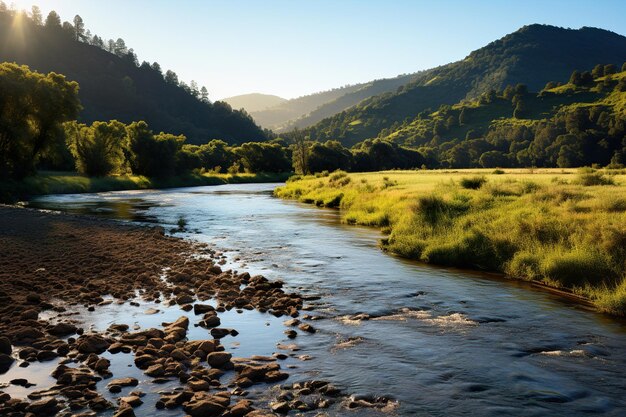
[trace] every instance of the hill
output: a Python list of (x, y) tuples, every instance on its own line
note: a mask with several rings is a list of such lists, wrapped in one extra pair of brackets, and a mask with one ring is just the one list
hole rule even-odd
[(234, 109), (245, 109), (248, 113), (260, 111), (272, 107), (279, 105), (288, 100), (278, 96), (256, 93), (250, 93), (252, 94), (247, 94), (230, 97), (220, 100), (227, 103)]
[(296, 127), (301, 128), (310, 126), (325, 118), (347, 109), (357, 104), (366, 98), (386, 92), (395, 90), (399, 87), (413, 81), (418, 74), (410, 74), (388, 79), (375, 80), (367, 83), (361, 83), (312, 94), (289, 100), (261, 111), (250, 112), (254, 120), (262, 126), (280, 132), (287, 131)]
[(191, 87), (179, 81), (175, 73), (169, 71), (163, 75), (159, 64), (138, 63), (135, 53), (126, 47), (122, 39), (108, 43), (112, 52), (105, 50), (102, 39), (85, 35), (84, 27), (78, 30), (66, 21), (62, 27), (57, 13), (47, 18), (45, 24), (30, 18), (22, 12), (0, 11), (0, 36), (4, 41), (0, 43), (0, 62), (13, 62), (26, 65), (39, 72), (55, 72), (63, 74), (70, 80), (78, 82), (80, 86), (79, 95), (83, 108), (79, 118), (83, 122), (114, 119), (127, 123), (137, 120), (145, 120), (154, 131), (166, 131), (187, 136), (189, 143), (205, 143), (212, 139), (217, 138), (236, 143), (267, 139), (263, 132), (245, 112), (233, 111), (228, 104), (219, 102), (211, 103), (192, 83)]
[(424, 114), (393, 129), (384, 130), (379, 139), (420, 150), (423, 155), (428, 156), (440, 166), (449, 167), (509, 167), (548, 166), (569, 167), (612, 164), (617, 165), (626, 163), (626, 94), (626, 63), (619, 73), (613, 64), (596, 66), (592, 72), (574, 72), (566, 84), (552, 82), (538, 93), (529, 93), (523, 84), (515, 88), (509, 87), (499, 94), (486, 93), (473, 100), (468, 100), (449, 106), (442, 106), (435, 112)]
[(400, 88), (396, 91), (382, 94), (363, 100), (360, 104), (324, 120), (307, 130), (311, 137), (318, 140), (336, 139), (349, 146), (368, 138), (377, 137), (383, 129), (394, 129), (400, 124), (415, 117), (425, 110), (434, 110), (443, 104), (451, 105), (462, 100), (471, 99), (491, 90), (502, 90), (506, 85), (525, 84), (530, 90), (538, 91), (550, 80), (566, 80), (574, 69), (589, 70), (598, 63), (621, 65), (626, 58), (626, 37), (605, 30), (585, 27), (577, 30), (544, 25), (530, 25), (474, 51), (463, 60), (425, 71), (415, 81)]

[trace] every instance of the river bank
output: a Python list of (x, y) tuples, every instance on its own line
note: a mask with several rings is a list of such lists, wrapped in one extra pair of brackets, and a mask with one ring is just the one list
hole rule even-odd
[[(224, 338), (237, 336), (237, 329), (224, 327), (220, 320), (231, 311), (243, 316), (254, 311), (263, 316), (267, 326), (286, 319), (288, 338), (316, 332), (306, 315), (298, 318), (304, 305), (300, 294), (284, 290), (282, 282), (220, 268), (223, 256), (206, 245), (166, 236), (160, 228), (138, 227), (100, 219), (0, 206), (0, 387), (0, 415), (23, 415), (28, 412), (38, 416), (70, 415), (78, 412), (105, 413), (113, 409), (118, 417), (135, 415), (133, 409), (145, 403), (152, 403), (152, 412), (142, 405), (143, 415), (157, 415), (159, 409), (184, 411), (188, 415), (262, 416), (297, 409), (304, 411), (325, 407), (347, 400), (338, 389), (324, 381), (308, 381), (284, 385), (269, 400), (267, 394), (272, 385), (289, 377), (280, 363), (295, 355), (296, 347), (282, 346), (272, 355), (259, 347), (246, 350), (260, 354), (237, 358), (225, 348)], [(34, 382), (26, 378), (6, 378), (1, 375), (20, 375), (20, 369), (37, 368), (51, 363), (52, 386), (41, 386), (15, 398), (3, 391), (14, 386), (29, 388)], [(149, 328), (131, 322), (130, 307), (145, 309), (143, 316), (155, 315), (161, 310), (168, 310), (172, 320)], [(101, 330), (85, 325), (88, 314), (105, 315), (119, 309), (118, 320)], [(350, 407), (376, 407), (386, 405), (349, 401)], [(138, 372), (129, 375), (125, 363)]]
[(115, 176), (96, 178), (87, 177), (71, 172), (62, 172), (44, 171), (34, 176), (28, 177), (20, 181), (0, 181), (0, 203), (11, 203), (21, 200), (25, 200), (32, 196), (52, 194), (68, 194), (147, 189), (161, 189), (225, 184), (283, 182), (291, 175), (290, 173), (220, 174), (193, 174), (163, 179), (148, 178), (143, 176)]
[(382, 248), (406, 258), (434, 264), (499, 272), (509, 277), (531, 281), (569, 292), (589, 300), (602, 312), (623, 316), (626, 312), (626, 281), (624, 277), (626, 230), (626, 188), (624, 171), (528, 170), (512, 170), (400, 171), (354, 174), (341, 173), (295, 178), (275, 191), (276, 196), (324, 207), (340, 207), (344, 223), (380, 227), (388, 236), (382, 242)]

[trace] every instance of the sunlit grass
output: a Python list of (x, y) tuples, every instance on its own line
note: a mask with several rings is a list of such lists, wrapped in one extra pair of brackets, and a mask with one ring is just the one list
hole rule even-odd
[(626, 176), (624, 171), (559, 169), (513, 169), (498, 171), (477, 169), (452, 171), (393, 171), (373, 173), (333, 174), (323, 177), (308, 176), (288, 183), (274, 192), (278, 196), (329, 207), (340, 207), (344, 222), (381, 227), (388, 235), (383, 242), (384, 248), (402, 256), (435, 264), (466, 267), (501, 272), (515, 278), (537, 281), (547, 285), (570, 290), (592, 300), (601, 310), (624, 315), (626, 302), (625, 270), (626, 266)]

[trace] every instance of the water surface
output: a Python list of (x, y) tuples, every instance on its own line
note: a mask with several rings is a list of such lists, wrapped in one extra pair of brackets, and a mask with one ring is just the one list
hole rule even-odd
[[(155, 191), (135, 191), (40, 197), (30, 206), (79, 213), (95, 214), (126, 221), (157, 224), (173, 230), (181, 217), (187, 222), (186, 231), (177, 235), (209, 243), (225, 255), (228, 267), (281, 280), (311, 297), (309, 313), (319, 319), (311, 322), (318, 330), (315, 335), (301, 334), (294, 341), (313, 360), (293, 363), (292, 381), (313, 378), (331, 380), (349, 393), (391, 396), (400, 402), (396, 414), (448, 416), (477, 415), (495, 416), (596, 415), (626, 416), (626, 384), (622, 378), (626, 363), (626, 327), (623, 323), (586, 310), (554, 295), (520, 284), (465, 271), (437, 268), (402, 260), (382, 252), (376, 247), (380, 234), (374, 229), (342, 225), (337, 212), (272, 198), (273, 184), (243, 184)], [(284, 331), (272, 316), (248, 311), (231, 325), (241, 331), (243, 356), (256, 347), (258, 354), (270, 354)], [(370, 320), (356, 320), (354, 314), (368, 313)], [(267, 322), (272, 330), (254, 331)]]

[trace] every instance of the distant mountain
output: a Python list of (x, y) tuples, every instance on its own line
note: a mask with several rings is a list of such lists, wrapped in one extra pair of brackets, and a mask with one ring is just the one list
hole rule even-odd
[(114, 119), (127, 123), (138, 120), (145, 120), (153, 130), (187, 135), (188, 143), (204, 143), (217, 138), (233, 143), (263, 140), (267, 139), (264, 133), (245, 112), (234, 110), (227, 104), (220, 102), (211, 103), (201, 97), (200, 92), (179, 81), (174, 73), (162, 74), (158, 65), (144, 63), (139, 65), (132, 50), (125, 50), (121, 42), (115, 47), (123, 52), (116, 54), (106, 51), (100, 47), (88, 44), (88, 39), (77, 41), (71, 25), (67, 21), (62, 28), (58, 21), (55, 25), (36, 24), (23, 14), (20, 25), (13, 25), (15, 12), (5, 11), (0, 13), (0, 61), (5, 61), (28, 65), (31, 69), (41, 72), (55, 72), (63, 74), (70, 80), (77, 81), (80, 86), (79, 97), (84, 108), (79, 119), (84, 122)]
[(250, 112), (257, 123), (264, 127), (280, 132), (290, 130), (296, 127), (302, 128), (310, 126), (325, 118), (349, 108), (357, 104), (364, 99), (382, 93), (395, 90), (399, 87), (417, 79), (418, 74), (410, 74), (388, 79), (376, 80), (366, 83), (352, 85), (312, 94), (289, 100), (264, 110)]
[(230, 97), (220, 100), (227, 103), (234, 109), (244, 109), (249, 113), (264, 110), (279, 105), (287, 100), (279, 96), (256, 93), (250, 93), (252, 94), (247, 94)]
[(490, 90), (502, 90), (506, 85), (526, 84), (531, 91), (538, 91), (549, 81), (566, 81), (574, 69), (589, 70), (599, 63), (621, 65), (626, 59), (626, 37), (605, 30), (586, 27), (576, 30), (544, 25), (530, 25), (476, 50), (462, 60), (423, 72), (412, 82), (401, 87), (396, 91), (385, 93), (365, 99), (361, 103), (333, 116), (326, 118), (307, 130), (312, 138), (320, 140), (336, 139), (347, 145), (352, 145), (365, 139), (376, 137), (385, 129), (392, 130), (426, 110), (434, 111), (443, 104), (453, 104), (465, 99), (472, 99)]

